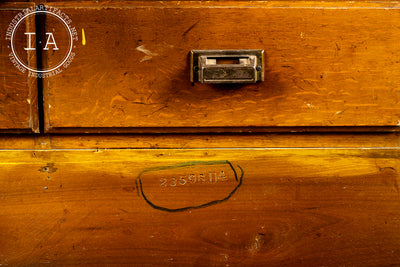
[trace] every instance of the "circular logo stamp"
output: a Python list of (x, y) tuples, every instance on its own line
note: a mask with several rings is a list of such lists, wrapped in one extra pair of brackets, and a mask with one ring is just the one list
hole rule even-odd
[[(67, 15), (57, 8), (39, 5), (38, 6), (24, 9), (13, 18), (7, 29), (6, 38), (9, 42), (9, 46), (10, 50), (9, 57), (14, 66), (24, 74), (27, 70), (29, 76), (41, 78), (50, 77), (59, 74), (70, 65), (75, 55), (73, 51), (74, 46), (74, 42), (78, 41), (78, 35), (75, 27), (72, 27), (72, 21)], [(38, 59), (36, 62), (32, 62), (35, 54)]]

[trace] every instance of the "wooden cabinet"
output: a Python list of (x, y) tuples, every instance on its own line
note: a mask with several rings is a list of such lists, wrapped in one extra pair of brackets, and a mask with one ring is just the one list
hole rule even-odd
[[(43, 131), (39, 134), (1, 134), (0, 140), (0, 266), (90, 266), (95, 265), (164, 266), (379, 266), (400, 265), (399, 124), (400, 115), (399, 60), (400, 19), (397, 2), (249, 1), (78, 1), (47, 1), (47, 6), (56, 8), (68, 15), (78, 36), (73, 45), (74, 60), (60, 73), (37, 82), (15, 69), (8, 57), (6, 43), (1, 41), (1, 71), (4, 75), (0, 90), (0, 131)], [(190, 50), (264, 49), (264, 82), (236, 85), (190, 83)], [(26, 3), (0, 5), (0, 29), (5, 29), (12, 18)], [(39, 30), (57, 35), (65, 27), (49, 19), (38, 22)], [(61, 59), (57, 50), (47, 50), (38, 61), (46, 68)], [(59, 51), (66, 49), (67, 42), (57, 42)], [(33, 65), (35, 54), (26, 53)], [(26, 25), (31, 31), (34, 24)]]
[[(17, 62), (11, 51), (9, 41), (5, 39), (7, 31), (12, 20), (18, 13), (27, 8), (33, 6), (33, 4), (25, 3), (16, 3), (14, 4), (0, 4), (0, 32), (3, 34), (0, 42), (0, 74), (1, 78), (0, 85), (0, 132), (33, 132), (37, 133), (39, 130), (38, 113), (37, 98), (37, 84), (35, 79), (28, 76), (28, 72), (25, 68), (17, 69), (12, 62)], [(21, 50), (19, 54), (21, 61), (30, 66), (36, 65), (36, 53), (33, 51), (27, 51)], [(35, 22), (32, 16), (18, 27), (25, 28), (27, 32), (35, 32)], [(15, 41), (16, 47), (26, 47), (26, 40), (24, 35), (16, 35)]]

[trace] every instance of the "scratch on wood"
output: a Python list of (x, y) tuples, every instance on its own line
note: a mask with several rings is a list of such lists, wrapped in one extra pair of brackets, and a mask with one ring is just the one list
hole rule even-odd
[(187, 35), (187, 33), (188, 33), (201, 21), (199, 20), (196, 22), (187, 29), (182, 35), (183, 36)]
[(257, 234), (253, 241), (248, 249), (249, 252), (253, 254), (258, 252), (260, 251), (262, 246), (264, 243), (263, 234)]
[(116, 95), (112, 98), (110, 103), (110, 107), (113, 107), (115, 101), (120, 101), (125, 102), (129, 100), (125, 97), (119, 94), (118, 94)]
[(161, 107), (154, 111), (149, 114), (150, 115), (152, 115), (162, 110), (163, 109), (168, 108), (168, 105), (165, 105)]
[(137, 50), (147, 55), (143, 57), (140, 61), (141, 62), (146, 61), (152, 59), (153, 56), (158, 56), (158, 54), (156, 53), (154, 53), (144, 47), (144, 45), (141, 45), (136, 48), (136, 50)]

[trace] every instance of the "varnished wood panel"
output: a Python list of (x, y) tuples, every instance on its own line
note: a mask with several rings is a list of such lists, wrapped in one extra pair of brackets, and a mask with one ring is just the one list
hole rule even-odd
[(157, 134), (148, 135), (138, 134), (90, 135), (57, 135), (25, 136), (4, 136), (0, 138), (0, 149), (68, 149), (112, 149), (119, 148), (123, 149), (130, 148), (150, 148), (154, 149), (171, 148), (187, 149), (196, 148), (226, 148), (230, 147), (241, 148), (286, 148), (290, 147), (301, 148), (361, 148), (365, 147), (384, 148), (399, 148), (400, 139), (398, 133), (343, 133), (339, 134), (335, 133), (286, 133), (282, 134), (220, 134), (216, 135), (204, 134), (165, 134), (161, 135)]
[[(4, 38), (8, 27), (15, 15), (16, 15), (24, 9), (32, 6), (34, 4), (24, 3), (2, 3), (0, 6), (0, 31), (3, 35), (0, 42), (0, 75), (1, 79), (0, 84), (0, 132), (39, 132), (38, 120), (37, 99), (37, 86), (35, 78), (28, 77), (27, 70), (23, 73), (14, 66), (9, 57), (11, 50), (9, 47), (9, 41)], [(36, 66), (36, 58), (35, 51), (29, 51), (24, 56), (31, 66)], [(27, 21), (26, 28), (27, 32), (35, 32), (35, 23), (33, 18)], [(22, 38), (15, 41), (16, 45), (22, 47), (26, 47), (27, 40)]]
[[(228, 134), (210, 135), (183, 134), (175, 135), (101, 135), (71, 136), (53, 135), (46, 141), (42, 141), (53, 149), (83, 148), (88, 149), (133, 148), (226, 148), (230, 147), (241, 148), (286, 148), (290, 147), (305, 148), (339, 148), (386, 147), (393, 148), (400, 147), (398, 134), (383, 133), (379, 134), (362, 133), (358, 134), (323, 134), (306, 133), (302, 134), (244, 134), (232, 135)], [(13, 147), (8, 146), (9, 149)]]
[[(399, 252), (400, 236), (399, 149), (365, 149), (207, 149), (177, 150), (173, 149), (105, 150), (52, 150), (0, 151), (0, 264), (14, 266), (71, 265), (78, 266), (111, 265), (196, 266), (400, 266)], [(219, 194), (240, 180), (240, 186), (228, 199), (195, 209), (170, 212), (153, 207), (144, 199), (145, 195), (154, 202), (177, 207), (205, 200), (221, 198)], [(191, 184), (186, 176), (186, 183), (174, 186), (170, 177), (201, 173), (218, 172), (222, 170), (225, 176), (210, 183)], [(161, 178), (168, 178), (168, 187), (161, 187)]]
[[(80, 35), (80, 40), (75, 49), (76, 55), (72, 64), (61, 74), (47, 79), (45, 85), (46, 131), (94, 131), (99, 132), (116, 129), (120, 132), (149, 127), (198, 127), (236, 127), (273, 127), (274, 131), (282, 127), (313, 126), (317, 127), (336, 126), (397, 126), (400, 118), (399, 99), (399, 55), (398, 45), (400, 20), (396, 3), (330, 2), (157, 2), (103, 3), (97, 7), (94, 3), (53, 3), (70, 16)], [(258, 84), (239, 86), (215, 86), (189, 83), (189, 50), (194, 49), (244, 49), (264, 49), (266, 56), (265, 82)], [(82, 28), (85, 33), (85, 46), (81, 42)], [(47, 60), (52, 61), (51, 54)]]

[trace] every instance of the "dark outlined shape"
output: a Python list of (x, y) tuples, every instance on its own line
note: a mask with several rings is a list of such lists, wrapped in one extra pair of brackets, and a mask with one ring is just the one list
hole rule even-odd
[[(137, 187), (138, 195), (139, 193), (139, 188), (141, 194), (146, 202), (152, 207), (159, 210), (170, 212), (178, 212), (187, 210), (204, 208), (213, 205), (221, 203), (229, 199), (237, 190), (242, 184), (244, 173), (243, 169), (238, 165), (236, 166), (242, 171), (239, 178), (235, 169), (231, 163), (227, 160), (221, 160), (219, 161), (192, 161), (171, 165), (165, 166), (161, 166), (148, 168), (140, 172), (136, 181), (134, 181), (140, 185)], [(149, 200), (146, 196), (143, 189), (142, 184), (141, 177), (144, 173), (154, 171), (160, 171), (169, 169), (173, 169), (191, 166), (200, 165), (216, 165), (218, 164), (228, 164), (232, 170), (234, 174), (236, 182), (238, 182), (237, 186), (228, 194), (228, 196), (222, 199), (214, 200), (200, 205), (194, 206), (189, 206), (181, 208), (172, 209), (156, 205)]]

